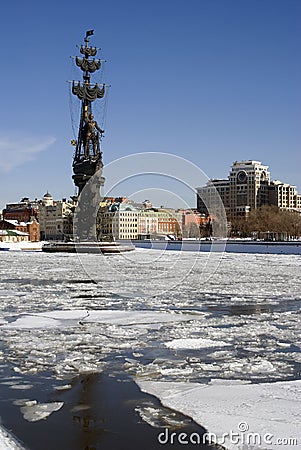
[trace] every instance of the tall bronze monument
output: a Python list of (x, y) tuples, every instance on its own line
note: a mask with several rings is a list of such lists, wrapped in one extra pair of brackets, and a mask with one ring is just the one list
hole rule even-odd
[(102, 135), (104, 131), (99, 126), (93, 115), (92, 108), (93, 102), (98, 99), (103, 99), (105, 92), (105, 84), (91, 83), (91, 74), (101, 69), (101, 59), (95, 59), (98, 49), (89, 45), (89, 37), (94, 34), (94, 30), (88, 30), (84, 39), (84, 45), (81, 45), (79, 49), (82, 56), (75, 56), (76, 65), (82, 70), (82, 81), (72, 81), (72, 94), (76, 96), (80, 101), (80, 114), (77, 140), (72, 142), (76, 147), (73, 159), (73, 180), (78, 189), (78, 201), (76, 211), (74, 218), (74, 233), (78, 241), (97, 241), (96, 223), (100, 200), (100, 189), (104, 184), (104, 179), (102, 175), (103, 164), (100, 144)]
[(92, 105), (95, 100), (104, 98), (105, 92), (105, 84), (91, 83), (91, 74), (95, 72), (101, 68), (101, 60), (95, 58), (98, 48), (89, 46), (89, 36), (93, 35), (95, 31), (91, 30), (86, 32), (84, 43), (80, 48), (81, 57), (75, 57), (76, 65), (83, 71), (83, 81), (72, 81), (72, 92), (81, 102), (77, 140), (70, 141), (76, 146), (73, 161), (73, 180), (78, 189), (76, 206), (73, 217), (73, 242), (57, 242), (44, 245), (42, 250), (48, 252), (109, 253), (119, 253), (135, 250), (132, 245), (121, 245), (117, 242), (98, 242), (97, 221), (101, 198), (100, 189), (104, 184), (105, 180), (102, 174), (103, 167), (101, 147), (101, 138), (104, 131), (99, 126), (92, 113)]
[[(84, 45), (81, 45), (79, 49), (82, 57), (76, 56), (75, 60), (77, 66), (83, 71), (83, 77), (82, 81), (72, 82), (72, 94), (78, 97), (81, 103), (81, 107), (77, 141), (71, 141), (76, 147), (73, 162), (73, 177), (74, 183), (78, 188), (78, 195), (80, 195), (86, 184), (97, 172), (101, 174), (103, 166), (101, 149), (100, 145), (102, 135), (104, 131), (99, 126), (93, 115), (92, 108), (93, 102), (98, 99), (102, 99), (105, 94), (105, 84), (91, 83), (91, 74), (101, 69), (101, 59), (95, 59), (98, 49), (89, 45), (89, 36), (94, 35), (94, 30), (88, 30), (84, 39)], [(100, 187), (104, 182), (100, 175), (99, 179)]]

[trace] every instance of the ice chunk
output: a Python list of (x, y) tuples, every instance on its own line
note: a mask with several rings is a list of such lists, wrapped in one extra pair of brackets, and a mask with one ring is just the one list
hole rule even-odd
[(68, 390), (72, 388), (71, 384), (67, 384), (65, 385), (55, 386), (55, 390), (59, 391)]
[(63, 407), (64, 403), (65, 402), (54, 402), (50, 403), (44, 403), (36, 404), (28, 406), (23, 406), (20, 408), (23, 415), (24, 419), (30, 422), (33, 422), (45, 419), (52, 413), (57, 411)]
[(215, 341), (210, 339), (200, 338), (181, 338), (179, 339), (175, 339), (171, 341), (165, 343), (166, 346), (172, 349), (195, 349), (213, 347), (218, 347), (230, 345), (223, 341)]

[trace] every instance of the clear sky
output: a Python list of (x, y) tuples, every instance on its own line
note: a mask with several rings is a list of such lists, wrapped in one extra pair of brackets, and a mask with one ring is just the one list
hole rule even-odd
[(105, 136), (102, 143), (105, 165), (123, 156), (139, 152), (165, 152), (184, 157), (200, 167), (211, 178), (226, 177), (233, 160), (256, 159), (269, 166), (272, 178), (295, 184), (301, 192), (300, 170), (301, 42), (301, 0), (162, 0), (56, 1), (14, 0), (1, 3), (0, 30), (2, 58), (0, 77), (1, 85), (0, 157), (0, 208), (7, 202), (19, 201), (21, 197), (40, 198), (48, 189), (56, 199), (74, 194), (71, 166), (73, 150), (69, 141), (74, 138), (70, 116), (77, 120), (75, 102), (70, 102), (68, 80), (82, 77), (70, 56), (79, 54), (76, 45), (81, 45), (86, 30), (95, 29), (91, 44), (102, 48), (101, 56), (107, 60), (102, 80), (110, 84), (105, 121)]

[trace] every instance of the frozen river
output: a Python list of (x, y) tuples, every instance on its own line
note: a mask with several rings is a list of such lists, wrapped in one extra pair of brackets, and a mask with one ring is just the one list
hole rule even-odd
[[(300, 279), (301, 257), (292, 255), (218, 254), (163, 252), (142, 249), (128, 254), (112, 256), (6, 252), (1, 254), (0, 315), (2, 390), (5, 395), (5, 407), (11, 404), (10, 422), (5, 420), (5, 411), (1, 407), (1, 418), (18, 435), (18, 429), (12, 426), (13, 418), (32, 425), (42, 419), (46, 422), (66, 408), (66, 399), (51, 395), (37, 397), (43, 390), (48, 392), (50, 384), (55, 392), (72, 390), (72, 380), (83, 375), (103, 373), (111, 375), (121, 373), (135, 381), (142, 390), (158, 397), (164, 405), (191, 417), (207, 430), (217, 434), (235, 429), (243, 422), (247, 424), (245, 431), (276, 434), (282, 439), (300, 439), (298, 443), (292, 440), (282, 447), (278, 444), (257, 442), (254, 448), (301, 448), (301, 439), (296, 434), (300, 426), (300, 384), (301, 359), (300, 316)], [(137, 405), (133, 408), (142, 421), (162, 431), (163, 409), (147, 405)], [(229, 439), (223, 444), (230, 448), (253, 448), (241, 442), (235, 444)], [(151, 448), (160, 448), (164, 445), (158, 441)], [(170, 439), (165, 430), (160, 440)], [(196, 448), (193, 441), (186, 448)]]

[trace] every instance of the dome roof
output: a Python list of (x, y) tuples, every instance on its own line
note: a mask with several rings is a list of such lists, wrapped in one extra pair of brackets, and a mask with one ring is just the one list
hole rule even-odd
[(47, 190), (47, 192), (44, 196), (43, 198), (52, 198), (52, 196)]

